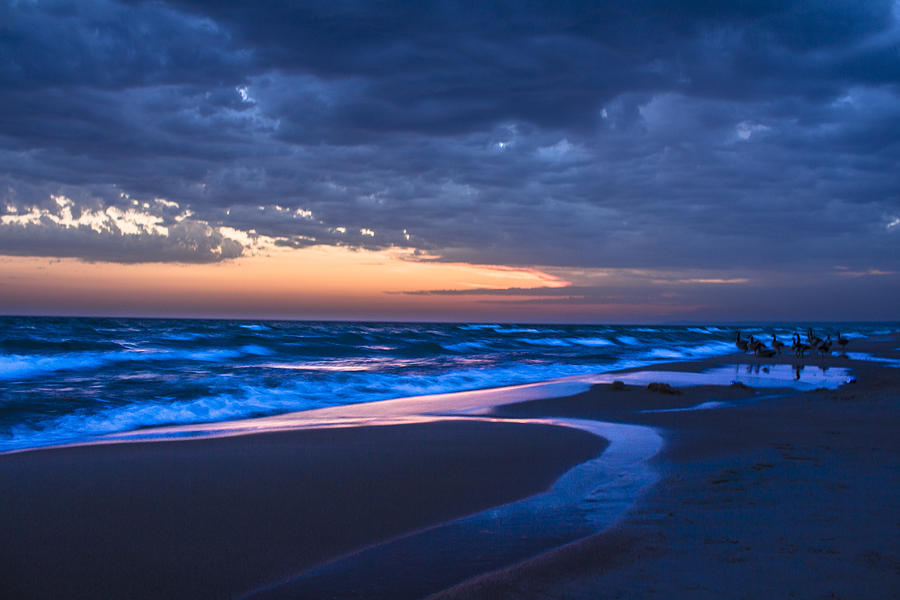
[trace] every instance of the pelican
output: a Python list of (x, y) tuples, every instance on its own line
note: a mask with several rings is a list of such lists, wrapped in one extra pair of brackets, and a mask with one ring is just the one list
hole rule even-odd
[(741, 332), (738, 330), (735, 343), (738, 348), (745, 353), (749, 350), (749, 342), (741, 338)]
[(776, 337), (775, 334), (772, 334), (772, 347), (778, 352), (776, 353), (780, 355), (784, 347), (784, 343), (780, 342)]

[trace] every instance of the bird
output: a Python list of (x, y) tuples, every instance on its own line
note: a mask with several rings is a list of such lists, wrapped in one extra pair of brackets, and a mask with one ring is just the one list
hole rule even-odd
[(741, 339), (741, 333), (739, 330), (737, 333), (735, 344), (742, 352), (746, 353), (749, 348), (749, 341)]
[(845, 352), (846, 347), (849, 341), (847, 338), (842, 337), (839, 331), (837, 333), (837, 343), (840, 345), (842, 353)]
[(772, 334), (772, 346), (777, 352), (780, 355), (784, 347), (784, 343), (780, 342), (776, 337), (775, 334)]
[(824, 340), (815, 335), (811, 327), (807, 331), (807, 341), (810, 347), (817, 347)]
[(760, 346), (757, 350), (757, 356), (768, 358), (774, 357), (776, 354), (776, 350), (768, 348), (763, 344), (760, 344)]
[(757, 354), (758, 348), (762, 345), (760, 341), (756, 339), (752, 334), (749, 338), (749, 347), (751, 351), (755, 354)]
[(805, 351), (809, 350), (810, 346), (801, 342), (800, 336), (797, 332), (794, 335), (792, 347), (794, 350), (795, 356), (802, 358)]
[(765, 346), (765, 344), (751, 336), (750, 341), (751, 339), (750, 346), (753, 351), (755, 356), (760, 357), (771, 357), (775, 355), (775, 351)]
[(816, 348), (819, 355), (823, 357), (829, 355), (832, 343), (830, 335), (828, 335), (826, 341), (820, 341)]

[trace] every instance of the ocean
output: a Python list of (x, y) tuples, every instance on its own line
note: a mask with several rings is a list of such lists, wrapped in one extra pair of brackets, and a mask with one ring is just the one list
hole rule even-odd
[[(534, 382), (567, 376), (597, 373), (676, 360), (714, 356), (734, 351), (735, 326), (637, 326), (396, 323), (21, 317), (0, 317), (0, 451), (82, 441), (106, 434), (163, 425), (224, 421), (347, 404)], [(811, 325), (820, 336), (837, 333), (835, 324), (741, 326), (741, 330), (770, 342), (772, 332), (789, 345), (792, 333)], [(841, 334), (851, 338), (889, 330), (887, 324), (840, 324)]]

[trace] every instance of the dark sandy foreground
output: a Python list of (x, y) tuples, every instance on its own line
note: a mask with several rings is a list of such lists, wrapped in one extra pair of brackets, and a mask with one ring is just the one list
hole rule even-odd
[(0, 598), (229, 598), (276, 581), (322, 561), (381, 540), (541, 492), (569, 468), (602, 452), (604, 441), (582, 431), (544, 425), (453, 421), (399, 426), (280, 432), (206, 440), (85, 446), (2, 455), (0, 463)]
[[(716, 386), (688, 388), (680, 395), (653, 394), (638, 386), (615, 392), (609, 385), (598, 385), (589, 393), (551, 401), (534, 401), (498, 408), (496, 413), (513, 416), (564, 415), (651, 425), (663, 435), (667, 445), (654, 461), (662, 477), (613, 528), (502, 571), (478, 577), (434, 597), (444, 600), (462, 598), (665, 598), (808, 598), (877, 599), (900, 598), (900, 369), (839, 357), (803, 361), (809, 369), (817, 365), (851, 367), (859, 380), (837, 390), (796, 393), (774, 390), (747, 390)], [(851, 350), (876, 352), (879, 356), (900, 358), (900, 337), (893, 335), (869, 344), (854, 340)], [(636, 410), (693, 406), (712, 399), (738, 403), (737, 407), (685, 412), (641, 413)], [(668, 365), (669, 369), (704, 368), (724, 361), (716, 360)], [(755, 364), (753, 357), (734, 356), (726, 360)]]

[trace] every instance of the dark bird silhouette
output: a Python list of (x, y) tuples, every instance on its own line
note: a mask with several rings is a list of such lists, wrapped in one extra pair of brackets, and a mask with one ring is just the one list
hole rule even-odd
[(842, 337), (839, 331), (837, 333), (837, 340), (836, 340), (839, 345), (841, 349), (841, 352), (844, 353), (847, 345), (849, 341), (847, 338)]
[(805, 352), (810, 349), (810, 346), (801, 342), (800, 336), (797, 332), (794, 335), (792, 347), (796, 356), (802, 358)]
[(741, 332), (738, 330), (735, 343), (738, 348), (745, 353), (749, 350), (749, 341), (741, 339)]
[(820, 341), (816, 348), (818, 354), (822, 357), (830, 355), (830, 353), (832, 342), (829, 334), (826, 341)]
[(754, 355), (758, 357), (771, 357), (775, 355), (775, 351), (765, 346), (765, 344), (751, 336), (750, 341), (750, 346), (753, 351)]
[(768, 358), (774, 357), (776, 354), (776, 350), (768, 348), (764, 345), (760, 345), (762, 346), (757, 350), (757, 356)]
[(749, 338), (749, 347), (752, 352), (756, 354), (761, 344), (762, 343), (752, 335)]
[(814, 348), (818, 347), (823, 340), (814, 334), (812, 328), (808, 328), (807, 333), (807, 342), (810, 347)]
[(785, 345), (776, 338), (775, 334), (772, 334), (772, 346), (780, 356)]

